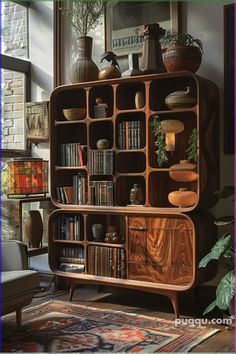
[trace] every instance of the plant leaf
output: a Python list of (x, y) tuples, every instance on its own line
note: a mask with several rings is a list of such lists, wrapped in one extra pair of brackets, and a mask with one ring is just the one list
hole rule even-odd
[(203, 314), (204, 315), (209, 312), (213, 310), (216, 306), (216, 300), (214, 300), (211, 304), (210, 303), (204, 311)]
[(224, 310), (226, 310), (229, 306), (231, 300), (233, 299), (234, 295), (234, 282), (235, 284), (234, 277), (234, 271), (232, 270), (224, 276), (221, 280), (216, 290), (216, 305), (219, 309)]
[(228, 234), (224, 234), (216, 243), (211, 250), (200, 262), (198, 267), (200, 268), (204, 268), (211, 260), (218, 260), (220, 256), (224, 253), (229, 246), (231, 241), (232, 236)]
[(221, 190), (220, 190), (214, 193), (219, 197), (225, 199), (229, 197), (234, 194), (234, 186), (230, 185), (228, 186), (223, 187)]
[(215, 225), (220, 226), (224, 226), (230, 224), (234, 222), (234, 216), (228, 215), (230, 216), (224, 216), (216, 219), (215, 223), (214, 221)]

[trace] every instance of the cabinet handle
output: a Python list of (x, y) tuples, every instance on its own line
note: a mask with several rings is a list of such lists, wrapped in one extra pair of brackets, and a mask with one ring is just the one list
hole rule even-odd
[(147, 231), (147, 228), (145, 227), (141, 227), (129, 226), (129, 229), (136, 231)]

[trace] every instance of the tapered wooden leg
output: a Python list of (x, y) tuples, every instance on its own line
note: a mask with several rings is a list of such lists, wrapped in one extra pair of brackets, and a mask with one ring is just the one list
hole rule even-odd
[(179, 318), (179, 307), (178, 294), (177, 292), (173, 292), (173, 293), (169, 295), (169, 297), (171, 301), (174, 311), (176, 319), (177, 318)]
[(17, 309), (16, 312), (16, 323), (17, 327), (21, 327), (22, 315), (21, 309)]
[(73, 282), (71, 282), (70, 285), (69, 297), (69, 301), (72, 301), (72, 296), (73, 298), (74, 291), (76, 287), (76, 284)]

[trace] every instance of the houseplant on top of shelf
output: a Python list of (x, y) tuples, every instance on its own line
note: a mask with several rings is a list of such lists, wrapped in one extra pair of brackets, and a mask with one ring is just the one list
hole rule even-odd
[[(205, 314), (211, 311), (217, 306), (220, 310), (229, 310), (230, 313), (233, 314), (233, 304), (235, 284), (234, 261), (234, 250), (232, 246), (232, 235), (227, 232), (221, 236), (208, 254), (201, 260), (199, 264), (199, 268), (203, 268), (207, 266), (210, 261), (215, 260), (219, 262), (228, 272), (224, 275), (217, 287), (216, 292), (216, 298), (205, 310), (203, 314)], [(216, 193), (219, 198), (226, 199), (234, 194), (234, 186), (226, 186), (221, 190)], [(218, 226), (224, 226), (229, 225), (234, 223), (234, 216), (229, 215), (222, 217), (218, 218), (214, 223)]]
[(99, 70), (96, 64), (92, 60), (92, 44), (93, 38), (87, 35), (89, 31), (93, 29), (98, 25), (99, 19), (103, 12), (104, 6), (104, 2), (100, 0), (98, 1), (91, 1), (77, 0), (71, 2), (70, 7), (64, 10), (63, 14), (68, 17), (69, 20), (74, 31), (78, 36), (77, 42), (78, 48), (78, 57), (77, 61), (73, 64), (69, 74), (71, 82), (74, 83), (89, 81), (93, 81), (98, 79), (98, 74)]
[(184, 70), (188, 70), (192, 72), (196, 72), (200, 66), (203, 52), (203, 48), (201, 40), (195, 38), (189, 34), (183, 34), (175, 32), (171, 33), (169, 31), (166, 35), (161, 38), (161, 44), (164, 51), (163, 58), (164, 63), (168, 72), (179, 71)]

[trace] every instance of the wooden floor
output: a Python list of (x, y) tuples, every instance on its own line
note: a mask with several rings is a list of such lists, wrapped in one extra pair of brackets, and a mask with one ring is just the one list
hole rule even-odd
[[(73, 298), (73, 302), (97, 308), (117, 310), (150, 316), (174, 320), (173, 310), (169, 301), (169, 300), (164, 297), (152, 294), (147, 294), (135, 291), (128, 291), (124, 289), (112, 289), (112, 293), (105, 288), (99, 288), (95, 286), (80, 286), (75, 291)], [(232, 328), (228, 329), (224, 325), (218, 326), (210, 324), (210, 327), (219, 328), (220, 332), (206, 340), (201, 344), (193, 348), (192, 352), (197, 352), (206, 353), (204, 352), (234, 353), (234, 332)], [(202, 302), (194, 305), (192, 300), (187, 297), (182, 296), (180, 299), (180, 309), (181, 317), (186, 318), (192, 318), (194, 313), (195, 318), (202, 318), (202, 312), (206, 305)], [(69, 290), (54, 290), (52, 285), (50, 290), (37, 292), (30, 307), (54, 299), (65, 301), (69, 300), (68, 299)], [(9, 324), (7, 318), (3, 322), (3, 329), (11, 324), (12, 326), (12, 319), (10, 322), (11, 315), (9, 318)], [(213, 313), (212, 318), (218, 318), (220, 314), (218, 313)]]

